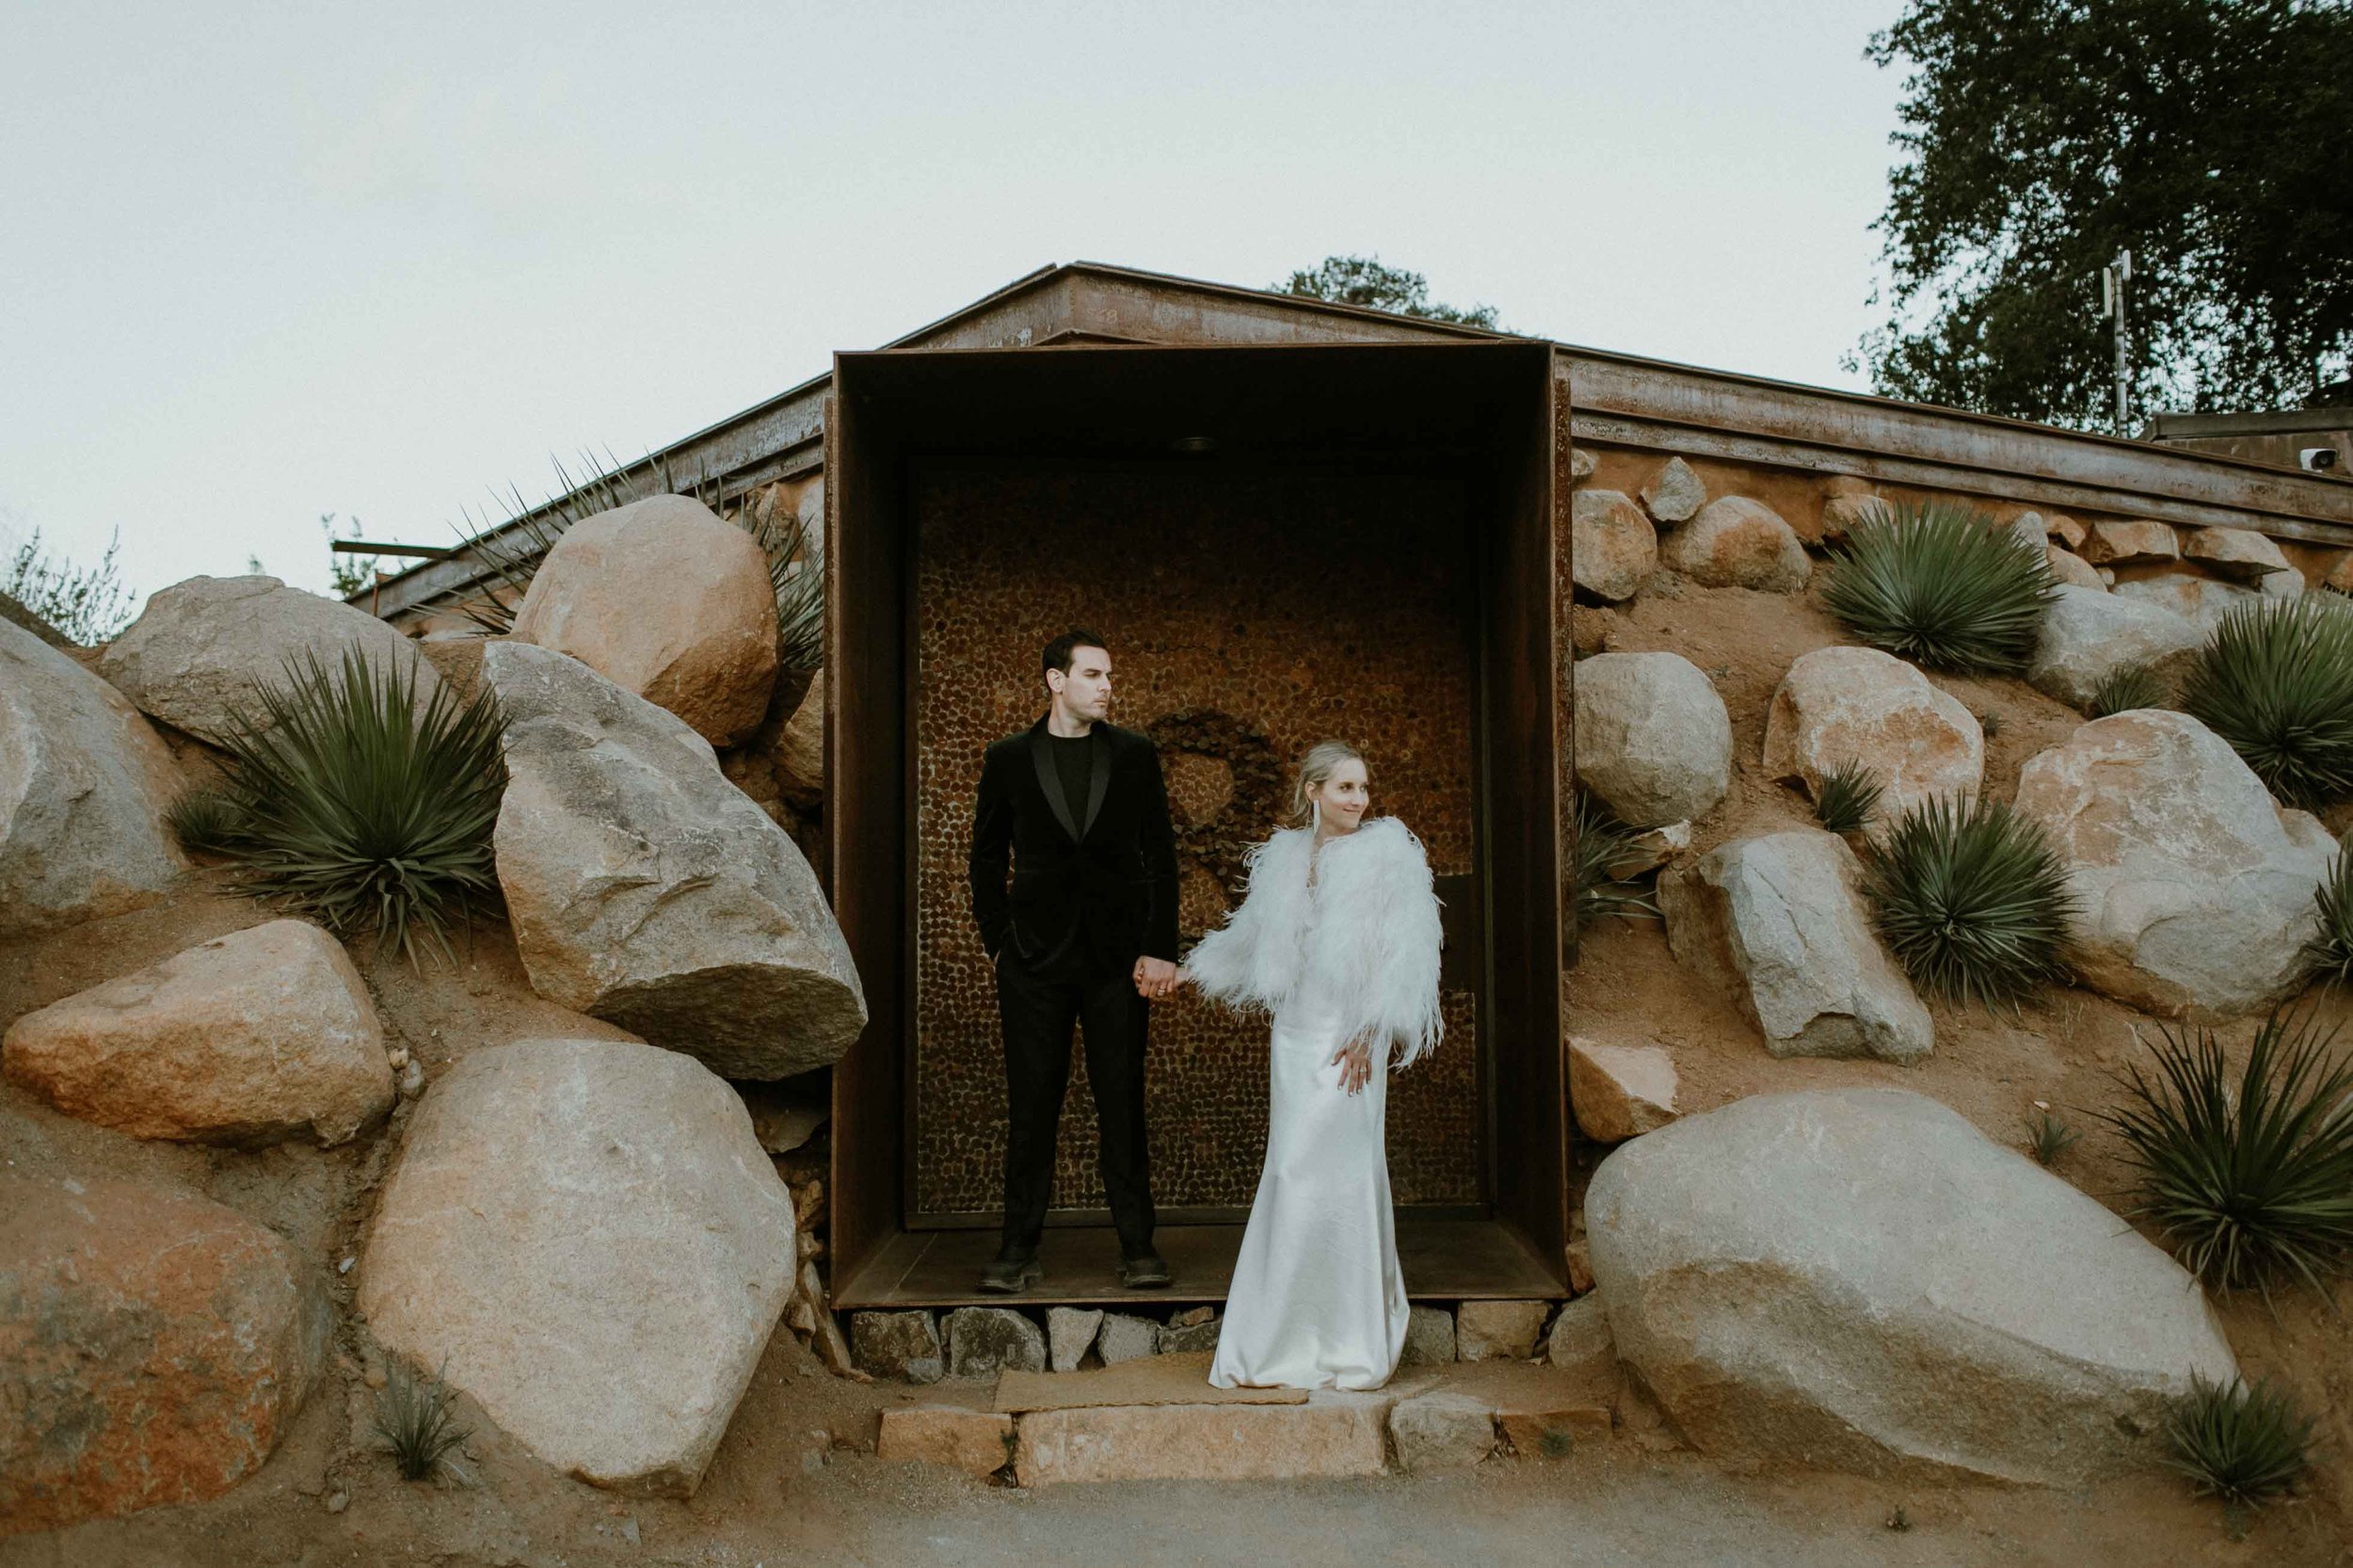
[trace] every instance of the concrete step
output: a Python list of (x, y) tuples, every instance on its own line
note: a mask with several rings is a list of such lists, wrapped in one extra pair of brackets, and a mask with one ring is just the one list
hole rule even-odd
[(1393, 1468), (1422, 1471), (1474, 1464), (1497, 1456), (1545, 1462), (1566, 1458), (1583, 1445), (1609, 1439), (1618, 1386), (1542, 1364), (1485, 1362), (1413, 1370), (1375, 1393), (1313, 1391), (1303, 1404), (1231, 1404), (1162, 1401), (1002, 1413), (972, 1402), (919, 1405), (882, 1413), (879, 1456), (952, 1464), (977, 1476), (1004, 1474), (1023, 1487), (1101, 1481), (1163, 1480), (1268, 1480), (1369, 1476)]

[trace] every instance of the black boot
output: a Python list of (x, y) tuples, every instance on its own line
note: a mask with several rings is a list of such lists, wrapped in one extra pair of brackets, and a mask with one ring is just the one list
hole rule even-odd
[(1119, 1279), (1122, 1286), (1128, 1288), (1166, 1287), (1174, 1278), (1169, 1267), (1157, 1252), (1147, 1247), (1144, 1252), (1124, 1256), (1119, 1267)]
[(1016, 1293), (1043, 1281), (1043, 1270), (1032, 1249), (1003, 1248), (993, 1261), (985, 1267), (977, 1284), (982, 1291), (1009, 1294)]

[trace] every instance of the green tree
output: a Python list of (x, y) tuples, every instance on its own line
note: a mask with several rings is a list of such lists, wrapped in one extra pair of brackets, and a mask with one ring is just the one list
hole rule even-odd
[[(334, 594), (346, 599), (370, 586), (375, 581), (381, 558), (375, 555), (359, 556), (335, 552), (332, 547), (338, 536), (334, 525), (336, 513), (320, 514), (320, 525), (328, 541), (330, 576)], [(361, 521), (356, 518), (349, 520), (348, 539), (357, 540), (361, 536)]]
[(1276, 292), (1498, 331), (1497, 308), (1483, 305), (1466, 311), (1430, 301), (1427, 280), (1420, 273), (1384, 265), (1375, 257), (1331, 255), (1312, 270), (1294, 271), (1288, 280), (1271, 285)]
[(2346, 0), (1912, 0), (1897, 23), (1871, 39), (1865, 56), (1883, 67), (1905, 62), (1896, 165), (1881, 218), (1889, 321), (1865, 337), (1857, 360), (1886, 394), (2077, 426), (2106, 426), (2113, 419), (2114, 328), (2101, 314), (2101, 269), (2125, 248), (2134, 252), (2129, 372), (2137, 408), (2206, 410), (2291, 405), (2345, 371), (2353, 344), (2353, 5)]

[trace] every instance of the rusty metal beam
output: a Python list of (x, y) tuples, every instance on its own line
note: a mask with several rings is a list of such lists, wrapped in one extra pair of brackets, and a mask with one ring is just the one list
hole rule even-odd
[[(2353, 484), (2249, 461), (1557, 344), (1557, 373), (1568, 379), (1576, 439), (1685, 456), (1712, 456), (2082, 510), (2126, 513), (2189, 524), (2233, 524), (2317, 544), (2353, 545)], [(1088, 262), (1041, 268), (960, 310), (894, 340), (885, 347), (965, 348), (1043, 347), (1083, 353), (1089, 344), (1128, 342), (1229, 344), (1497, 340), (1505, 334)], [(655, 453), (679, 475), (718, 480), (729, 499), (759, 485), (823, 471), (823, 405), (831, 378), (822, 375)], [(402, 616), (460, 596), (492, 574), (472, 551), (461, 548), (381, 584), (382, 614)]]

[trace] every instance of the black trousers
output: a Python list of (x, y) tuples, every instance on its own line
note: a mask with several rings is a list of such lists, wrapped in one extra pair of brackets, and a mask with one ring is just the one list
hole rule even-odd
[(995, 966), (1005, 1053), (1009, 1121), (1005, 1164), (1002, 1246), (1012, 1250), (1034, 1250), (1041, 1238), (1051, 1192), (1059, 1118), (1069, 1082), (1072, 1026), (1080, 1028), (1098, 1126), (1101, 1178), (1124, 1256), (1149, 1250), (1156, 1220), (1150, 1192), (1144, 1080), (1148, 1006), (1127, 970), (1072, 980), (1041, 976), (1006, 951)]

